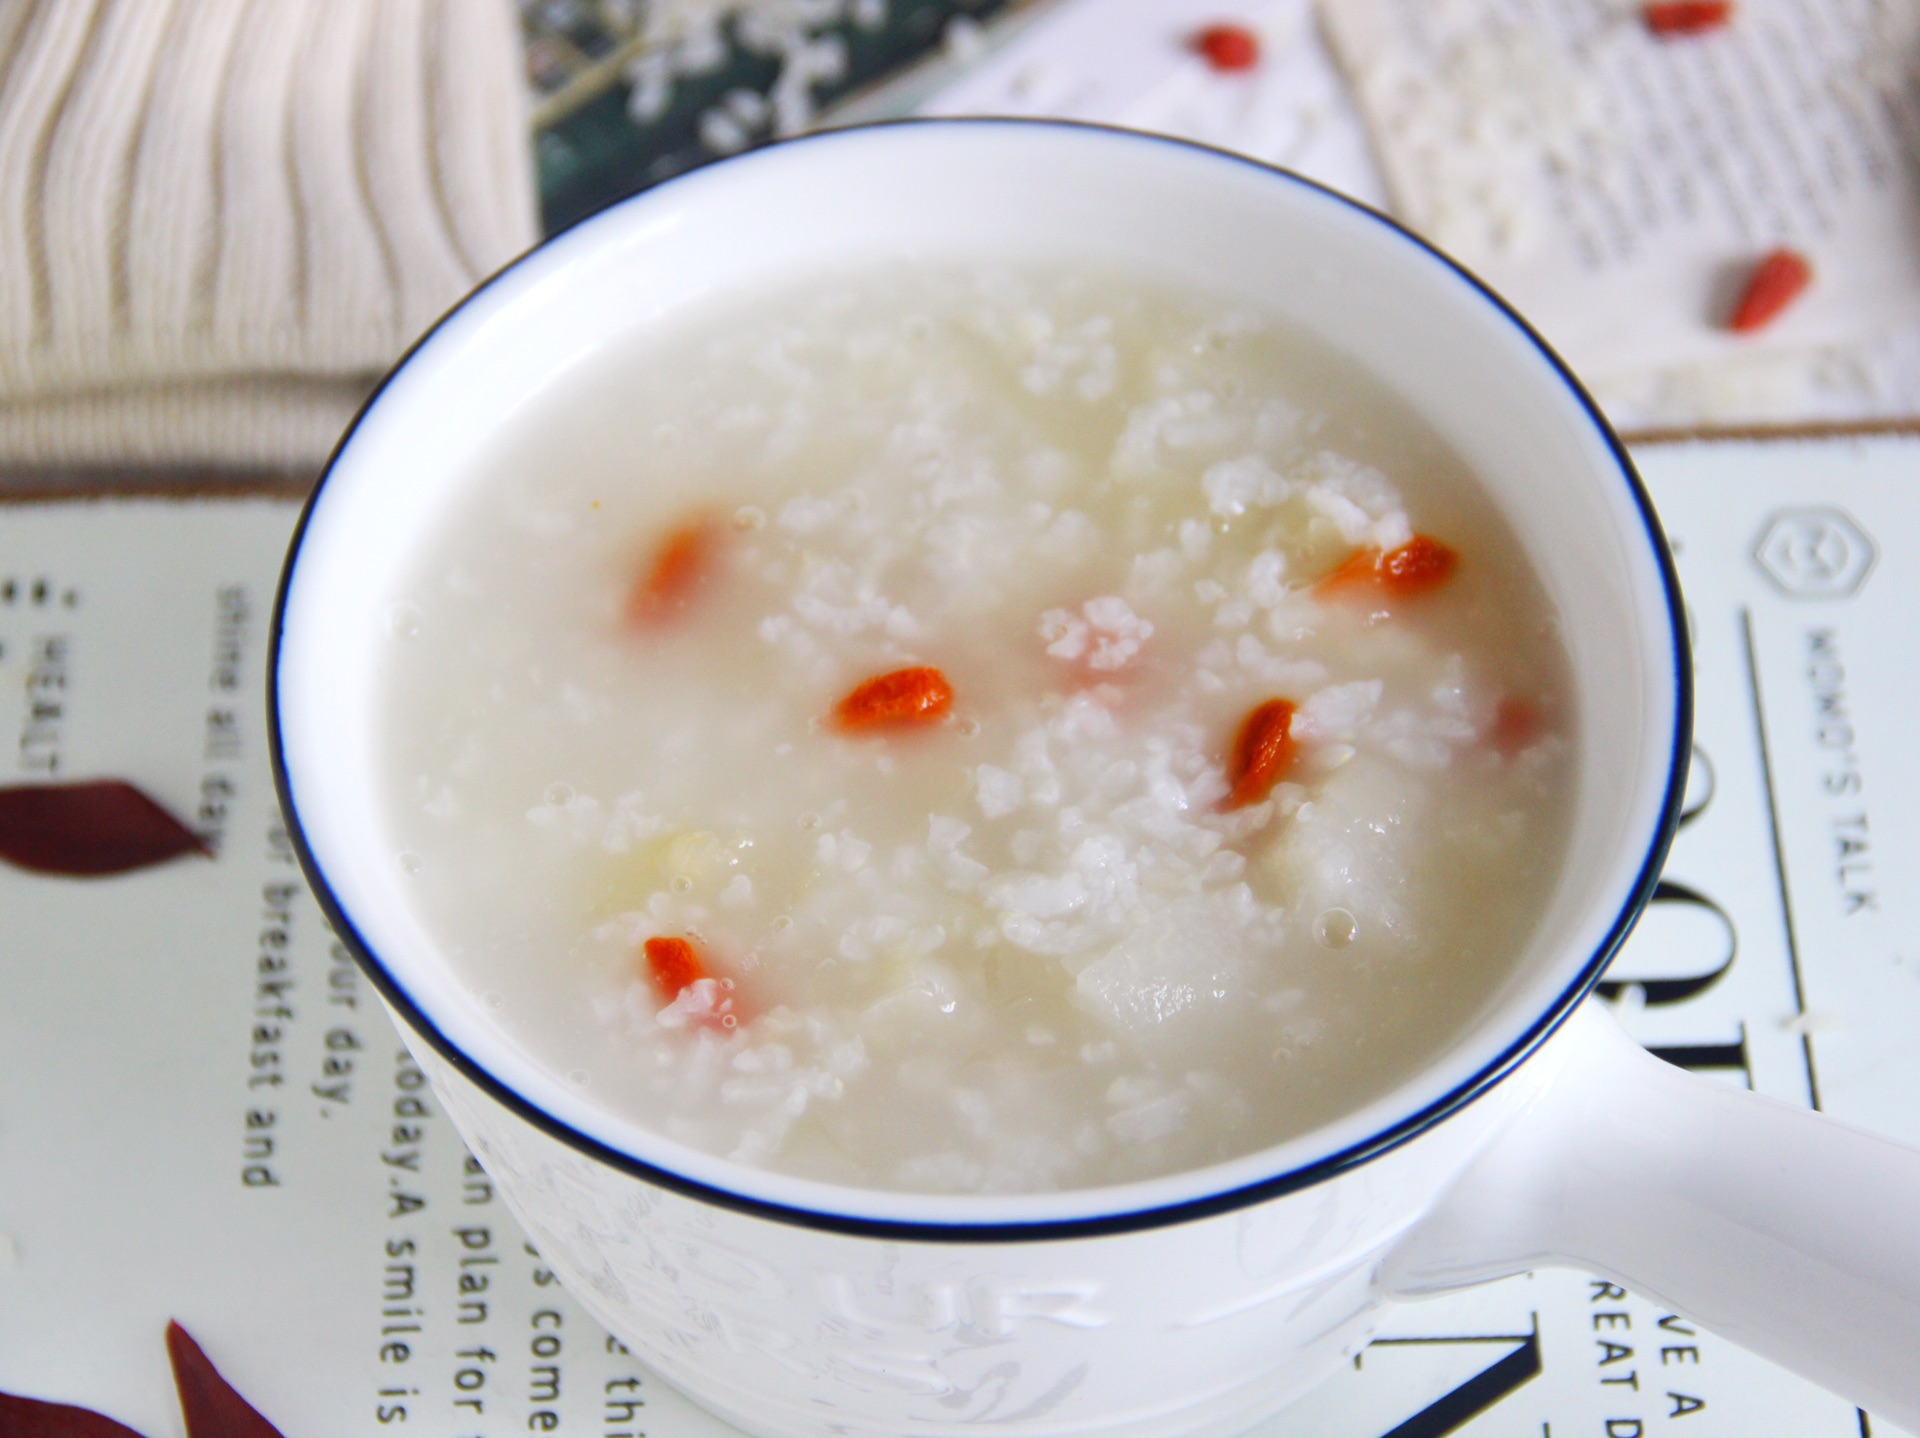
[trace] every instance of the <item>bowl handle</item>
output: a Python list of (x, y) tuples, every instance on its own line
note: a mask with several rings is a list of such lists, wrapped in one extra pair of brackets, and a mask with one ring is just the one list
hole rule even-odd
[(1691, 1074), (1655, 1058), (1629, 1038), (1602, 1004), (1589, 998), (1527, 1067), (1543, 1069), (1535, 1094), (1472, 1162), (1434, 1208), (1391, 1250), (1378, 1275), (1385, 1296), (1410, 1298), (1544, 1266), (1571, 1266), (1611, 1279), (1908, 1430), (1920, 1431), (1920, 1366), (1913, 1349), (1920, 1326), (1920, 1151), (1811, 1112)]

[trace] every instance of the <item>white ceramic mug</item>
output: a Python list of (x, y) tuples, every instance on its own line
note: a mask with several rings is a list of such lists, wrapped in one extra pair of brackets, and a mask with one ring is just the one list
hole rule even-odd
[[(696, 172), (621, 204), (550, 241), (486, 284), (408, 355), (345, 439), (301, 523), (281, 595), (272, 668), (276, 774), (307, 872), (331, 917), (394, 1009), (447, 1109), (546, 1258), (585, 1305), (666, 1380), (751, 1432), (783, 1435), (1232, 1434), (1282, 1405), (1364, 1345), (1386, 1301), (1559, 1262), (1607, 1274), (1909, 1427), (1920, 1428), (1920, 1153), (1671, 1069), (1640, 1051), (1586, 995), (1648, 896), (1676, 818), (1689, 728), (1688, 658), (1675, 580), (1653, 513), (1624, 453), (1579, 387), (1531, 331), (1471, 277), (1381, 217), (1294, 177), (1195, 146), (1088, 127), (986, 121), (913, 123), (811, 137)], [(1471, 1030), (1393, 1092), (1300, 1139), (1201, 1170), (1110, 1188), (1025, 1196), (921, 1195), (844, 1189), (744, 1167), (650, 1134), (534, 1064), (446, 969), (393, 861), (377, 780), (376, 655), (384, 617), (414, 553), (453, 508), (503, 417), (631, 333), (716, 293), (898, 258), (1095, 263), (1243, 299), (1313, 331), (1378, 375), (1450, 442), (1514, 525), (1559, 612), (1574, 675), (1579, 788), (1567, 859), (1537, 936)]]

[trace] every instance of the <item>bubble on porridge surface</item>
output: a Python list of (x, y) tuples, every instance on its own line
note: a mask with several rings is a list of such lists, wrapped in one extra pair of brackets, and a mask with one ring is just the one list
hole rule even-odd
[(590, 1072), (583, 1068), (574, 1068), (568, 1072), (566, 1076), (569, 1083), (577, 1087), (585, 1087), (591, 1082)]
[(410, 876), (417, 875), (421, 870), (423, 862), (419, 854), (410, 850), (401, 850), (397, 856), (397, 864), (401, 871)]
[(1358, 932), (1358, 924), (1353, 914), (1343, 908), (1331, 908), (1321, 912), (1316, 918), (1314, 926), (1314, 936), (1317, 943), (1324, 948), (1333, 949), (1345, 948), (1353, 942)]

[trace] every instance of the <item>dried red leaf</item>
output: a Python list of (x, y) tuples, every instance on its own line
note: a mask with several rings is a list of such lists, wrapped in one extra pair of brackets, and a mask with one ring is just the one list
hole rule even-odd
[(1778, 249), (1764, 256), (1755, 266), (1737, 303), (1728, 325), (1731, 330), (1744, 333), (1758, 330), (1770, 323), (1810, 285), (1813, 275), (1811, 263), (1803, 254), (1787, 249)]
[(1458, 554), (1448, 546), (1425, 535), (1416, 535), (1405, 544), (1387, 553), (1372, 547), (1361, 549), (1316, 583), (1315, 592), (1324, 597), (1361, 592), (1383, 593), (1399, 599), (1421, 595), (1446, 583), (1458, 565)]
[(667, 533), (628, 598), (626, 612), (629, 623), (639, 628), (656, 628), (681, 616), (710, 578), (717, 565), (726, 530), (710, 517), (699, 517)]
[(1642, 10), (1643, 23), (1650, 33), (1663, 38), (1698, 34), (1722, 27), (1730, 22), (1733, 9), (1732, 0), (1667, 0), (1667, 3), (1647, 3)]
[(205, 842), (137, 788), (120, 780), (0, 787), (0, 859), (33, 872), (76, 877), (111, 876), (160, 864), (188, 853), (212, 854)]
[(283, 1438), (279, 1431), (253, 1408), (217, 1371), (198, 1344), (177, 1322), (169, 1322), (166, 1339), (188, 1438)]
[(652, 983), (665, 1001), (672, 1002), (687, 987), (709, 975), (697, 952), (688, 939), (677, 937), (656, 937), (645, 940), (644, 950)]
[(144, 1438), (137, 1431), (89, 1409), (0, 1393), (0, 1438)]
[(834, 711), (834, 722), (844, 731), (923, 725), (938, 721), (950, 712), (954, 695), (950, 685), (939, 669), (928, 666), (896, 670), (864, 681), (841, 700)]
[(1214, 70), (1222, 72), (1238, 72), (1252, 69), (1259, 63), (1260, 51), (1258, 36), (1246, 27), (1235, 24), (1224, 23), (1206, 27), (1193, 37), (1192, 46)]
[(1295, 706), (1288, 700), (1276, 698), (1258, 705), (1243, 719), (1226, 766), (1230, 792), (1220, 807), (1225, 812), (1262, 802), (1290, 767), (1298, 751), (1290, 731)]

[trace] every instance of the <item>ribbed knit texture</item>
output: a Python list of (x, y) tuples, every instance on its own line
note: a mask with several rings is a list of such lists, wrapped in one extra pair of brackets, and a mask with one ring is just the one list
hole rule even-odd
[(125, 463), (317, 465), (377, 376), (446, 308), (536, 237), (521, 50), (509, 0), (8, 0), (0, 5), (0, 464)]

